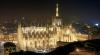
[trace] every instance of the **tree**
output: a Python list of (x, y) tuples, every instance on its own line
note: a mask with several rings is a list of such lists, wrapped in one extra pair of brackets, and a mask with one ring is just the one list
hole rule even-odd
[(10, 42), (6, 42), (4, 45), (4, 50), (5, 54), (8, 54), (16, 51), (16, 45), (14, 43)]

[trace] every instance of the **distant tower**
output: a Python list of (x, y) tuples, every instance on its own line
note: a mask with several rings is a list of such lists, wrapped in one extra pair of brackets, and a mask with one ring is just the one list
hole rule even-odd
[(57, 16), (53, 17), (52, 21), (52, 25), (55, 26), (61, 26), (62, 25), (62, 21), (60, 13), (60, 6), (59, 2), (61, 2), (57, 0), (56, 5), (56, 15)]

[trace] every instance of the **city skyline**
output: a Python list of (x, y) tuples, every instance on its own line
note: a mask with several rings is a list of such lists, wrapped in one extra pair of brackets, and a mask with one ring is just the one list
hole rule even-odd
[[(93, 54), (99, 54), (100, 51), (99, 46), (100, 43), (98, 43), (100, 39), (100, 18), (99, 14), (100, 14), (99, 8), (100, 9), (98, 0), (35, 0), (31, 1), (13, 0), (15, 1), (8, 0), (10, 1), (2, 0), (4, 1), (0, 1), (0, 48), (0, 55), (11, 55), (19, 53), (21, 53), (17, 55), (23, 54), (28, 52), (26, 51), (38, 54), (49, 55), (64, 55), (64, 51), (67, 55), (72, 53), (73, 54), (80, 54), (81, 52), (85, 52), (82, 54), (88, 54), (86, 55)], [(87, 49), (90, 51), (95, 52), (93, 53), (88, 52)], [(59, 51), (60, 49), (60, 53)], [(86, 51), (84, 51), (85, 49)], [(68, 50), (68, 54), (67, 52)], [(84, 50), (83, 49), (84, 47)], [(90, 49), (91, 48), (93, 49)]]

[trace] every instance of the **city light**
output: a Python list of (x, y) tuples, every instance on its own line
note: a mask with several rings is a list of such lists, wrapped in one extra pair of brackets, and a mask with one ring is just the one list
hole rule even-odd
[[(62, 20), (63, 17), (61, 16), (64, 15), (59, 13), (63, 13), (59, 11), (63, 8), (59, 6), (61, 6), (58, 1), (55, 5), (56, 5), (55, 12), (55, 16), (52, 17), (51, 20), (50, 24), (45, 23), (44, 26), (40, 24), (42, 24), (42, 18), (39, 20), (40, 22), (41, 23), (37, 22), (37, 24), (35, 20), (35, 23), (33, 20), (31, 21), (30, 19), (30, 21), (26, 19), (26, 21), (24, 17), (22, 17), (22, 19), (15, 20), (14, 23), (16, 23), (16, 25), (13, 25), (18, 27), (15, 27), (16, 28), (16, 32), (15, 33), (11, 33), (9, 32), (11, 31), (7, 29), (7, 26), (5, 24), (9, 23), (9, 21), (5, 21), (5, 23), (2, 27), (1, 25), (1, 29), (0, 31), (3, 31), (0, 34), (0, 48), (2, 48), (4, 52), (3, 51), (4, 55), (5, 55), (5, 53), (9, 54), (10, 53), (9, 51), (9, 47), (6, 52), (5, 48), (6, 49), (4, 46), (5, 43), (10, 42), (14, 44), (15, 44), (16, 47), (15, 47), (16, 52), (19, 52), (21, 50), (26, 51), (24, 52), (29, 51), (38, 53), (42, 53), (42, 54), (51, 52), (57, 48), (62, 47), (63, 47), (67, 44), (64, 43), (66, 43), (70, 44), (68, 43), (74, 44), (72, 43), (82, 42), (82, 44), (83, 46), (83, 41), (85, 41), (93, 39), (92, 36), (95, 36), (90, 34), (92, 33), (96, 33), (98, 31), (93, 32), (91, 31), (97, 30), (96, 28), (92, 29), (92, 26), (85, 24), (84, 25), (77, 22), (76, 28), (74, 24), (74, 23), (67, 24), (69, 23), (64, 24), (64, 22), (66, 21)], [(79, 53), (82, 51), (81, 48), (77, 48), (79, 47), (75, 48), (75, 50), (78, 54)], [(95, 24), (92, 24), (97, 27), (98, 25), (99, 27), (99, 23), (96, 22)], [(9, 28), (10, 28), (14, 29), (14, 26), (13, 28), (9, 25), (8, 24)], [(75, 47), (78, 45), (73, 45), (71, 46)], [(10, 45), (10, 51), (12, 47)], [(79, 28), (81, 30), (76, 30)], [(43, 10), (45, 9), (42, 9), (39, 11)], [(32, 16), (33, 18), (31, 19), (33, 19), (35, 18)], [(81, 47), (81, 44), (77, 43), (80, 45)], [(39, 15), (43, 16), (40, 14), (39, 14)], [(64, 17), (64, 18), (68, 19), (65, 17)], [(30, 23), (30, 24), (28, 23), (29, 21)], [(76, 8), (75, 10), (77, 10)], [(71, 12), (73, 12), (72, 10)], [(37, 20), (39, 19), (35, 19)], [(50, 21), (49, 19), (48, 21)], [(43, 22), (45, 22), (44, 20)], [(65, 21), (63, 22), (61, 21)], [(9, 31), (8, 33), (7, 31), (8, 31)], [(69, 50), (68, 48), (67, 50)], [(69, 15), (70, 17), (70, 14)], [(27, 23), (24, 23), (25, 22)], [(84, 31), (81, 31), (82, 30)], [(85, 33), (82, 33), (83, 32)], [(67, 51), (66, 52), (67, 54)]]
[(95, 26), (99, 26), (98, 22), (97, 24), (96, 22)]

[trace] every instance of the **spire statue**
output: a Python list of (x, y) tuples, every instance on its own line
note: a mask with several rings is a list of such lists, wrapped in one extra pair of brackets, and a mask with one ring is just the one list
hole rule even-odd
[(56, 7), (56, 17), (59, 17), (59, 4), (57, 2)]

